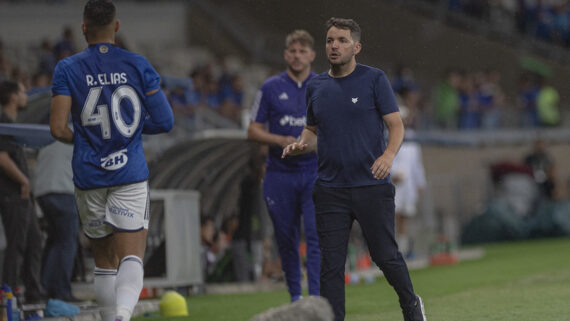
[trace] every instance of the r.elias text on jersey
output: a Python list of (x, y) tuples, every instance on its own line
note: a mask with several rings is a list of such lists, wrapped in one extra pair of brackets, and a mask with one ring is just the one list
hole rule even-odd
[(105, 73), (94, 75), (87, 74), (86, 77), (87, 86), (113, 85), (122, 84), (127, 84), (127, 76), (124, 72), (122, 73)]

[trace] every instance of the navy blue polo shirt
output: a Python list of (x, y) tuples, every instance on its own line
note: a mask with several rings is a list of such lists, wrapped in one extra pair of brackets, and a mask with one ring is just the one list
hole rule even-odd
[[(304, 82), (298, 82), (292, 79), (286, 72), (282, 72), (281, 74), (271, 77), (264, 82), (255, 99), (251, 113), (251, 121), (268, 124), (268, 132), (275, 134), (299, 138), (306, 123), (306, 116), (307, 108), (305, 102), (305, 91), (309, 80), (316, 76), (315, 72), (310, 74)], [(317, 166), (316, 154), (312, 153), (301, 155), (294, 157), (281, 158), (282, 152), (282, 148), (279, 146), (270, 145), (267, 160), (267, 170), (291, 172), (306, 171), (315, 171)]]
[(385, 73), (378, 69), (357, 63), (355, 70), (347, 76), (338, 78), (331, 77), (327, 72), (320, 74), (309, 82), (306, 93), (307, 109), (307, 125), (317, 126), (318, 174), (317, 184), (333, 187), (352, 187), (382, 184), (390, 182), (389, 176), (385, 179), (378, 180), (373, 177), (370, 167), (379, 156), (383, 154), (386, 146), (382, 116), (399, 110), (390, 83)]

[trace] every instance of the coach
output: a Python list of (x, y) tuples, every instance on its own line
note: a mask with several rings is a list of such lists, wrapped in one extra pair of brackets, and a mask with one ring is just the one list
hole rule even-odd
[[(354, 218), (360, 223), (373, 260), (383, 272), (391, 286), (395, 289), (406, 321), (425, 320), (422, 301), (414, 292), (406, 264), (399, 251), (394, 236), (394, 187), (391, 183), (389, 173), (395, 156), (403, 140), (404, 129), (393, 93), (386, 75), (381, 70), (356, 63), (355, 56), (361, 51), (360, 28), (352, 19), (330, 18), (327, 23), (326, 51), (330, 66), (330, 70), (315, 77), (308, 84), (306, 93), (307, 109), (307, 123), (299, 141), (289, 145), (284, 149), (282, 157), (301, 154), (317, 150), (318, 158), (318, 175), (313, 194), (321, 255), (321, 295), (330, 301), (335, 314), (335, 321), (345, 320), (344, 272), (349, 235)], [(387, 146), (384, 137), (384, 122), (389, 133)]]

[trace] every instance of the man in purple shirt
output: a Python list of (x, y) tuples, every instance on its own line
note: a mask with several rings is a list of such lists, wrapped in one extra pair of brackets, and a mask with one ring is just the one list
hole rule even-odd
[(320, 253), (315, 223), (314, 207), (312, 199), (312, 190), (316, 177), (317, 159), (314, 153), (306, 154), (296, 158), (281, 159), (282, 148), (297, 140), (304, 128), (306, 121), (305, 89), (308, 81), (316, 75), (311, 72), (311, 63), (315, 57), (312, 35), (303, 30), (297, 30), (286, 36), (286, 48), (284, 52), (284, 58), (287, 64), (287, 70), (266, 80), (257, 94), (252, 110), (251, 121), (248, 130), (248, 138), (269, 145), (269, 151), (267, 159), (267, 169), (264, 182), (264, 196), (274, 227), (275, 235), (291, 300), (296, 301), (302, 297), (301, 284), (302, 276), (299, 249), (301, 218), (303, 219), (305, 241), (307, 245), (307, 254), (306, 265), (310, 295), (320, 295)]

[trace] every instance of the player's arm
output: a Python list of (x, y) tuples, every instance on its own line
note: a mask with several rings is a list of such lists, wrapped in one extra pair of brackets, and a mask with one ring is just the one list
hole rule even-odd
[(169, 132), (172, 128), (174, 123), (174, 118), (172, 109), (163, 91), (159, 89), (155, 89), (146, 93), (145, 102), (149, 115), (145, 120), (143, 126), (143, 134), (157, 134)]
[(57, 95), (52, 98), (51, 102), (50, 121), (50, 130), (53, 137), (58, 140), (65, 143), (73, 143), (73, 137), (74, 139), (73, 131), (68, 127), (67, 123), (72, 104), (72, 100), (70, 96), (62, 95)]
[(376, 179), (383, 179), (387, 177), (390, 172), (392, 165), (394, 159), (402, 143), (404, 135), (404, 128), (399, 111), (383, 115), (383, 119), (387, 127), (389, 133), (387, 146), (383, 154), (377, 158), (373, 165), (371, 167), (371, 172)]
[(21, 171), (11, 158), (8, 153), (4, 151), (0, 151), (0, 169), (13, 181), (17, 183), (21, 186), (21, 195), (22, 199), (29, 199), (30, 195), (30, 184), (28, 179), (25, 174)]
[(316, 152), (317, 148), (317, 136), (316, 132), (318, 127), (314, 126), (306, 125), (302, 132), (301, 136), (298, 142), (295, 142), (286, 146), (283, 150), (282, 158), (287, 156), (291, 156), (309, 153)]
[(248, 128), (247, 135), (248, 139), (256, 141), (260, 143), (280, 146), (284, 147), (296, 141), (296, 139), (292, 136), (285, 136), (271, 133), (265, 129), (263, 124), (255, 121), (251, 121)]

